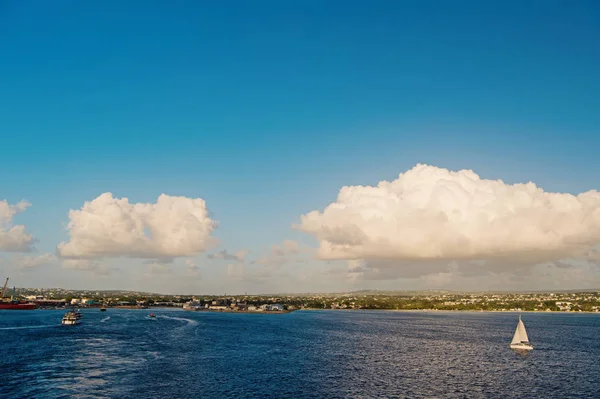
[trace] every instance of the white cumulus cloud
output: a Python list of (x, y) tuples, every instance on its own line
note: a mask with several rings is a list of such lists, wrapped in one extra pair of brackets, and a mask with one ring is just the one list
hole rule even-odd
[(32, 235), (27, 233), (25, 225), (13, 225), (12, 222), (13, 216), (20, 212), (22, 212), (31, 205), (27, 201), (22, 201), (14, 205), (10, 205), (6, 200), (0, 201), (0, 251), (9, 252), (28, 252), (32, 250), (34, 239)]
[(169, 259), (194, 255), (205, 250), (214, 244), (212, 233), (217, 223), (211, 219), (204, 200), (200, 198), (190, 198), (179, 196), (160, 195), (155, 203), (130, 203), (127, 198), (114, 198), (111, 193), (104, 193), (92, 201), (86, 202), (80, 210), (70, 210), (68, 228), (71, 240), (58, 244), (57, 253), (60, 257), (84, 259), (121, 256), (136, 258)]
[(576, 257), (586, 257), (600, 241), (600, 192), (590, 191), (578, 195), (546, 192), (531, 182), (524, 184), (507, 184), (500, 180), (483, 179), (471, 170), (452, 171), (432, 166), (419, 164), (393, 181), (380, 181), (377, 186), (346, 186), (341, 189), (336, 200), (321, 211), (313, 211), (302, 216), (300, 224), (293, 227), (317, 237), (319, 244), (317, 256), (323, 259), (366, 260), (370, 263), (379, 262), (377, 270), (384, 277), (393, 264), (402, 269), (426, 262), (447, 266), (450, 261), (472, 262), (484, 268), (487, 261), (500, 267), (512, 262), (530, 265)]

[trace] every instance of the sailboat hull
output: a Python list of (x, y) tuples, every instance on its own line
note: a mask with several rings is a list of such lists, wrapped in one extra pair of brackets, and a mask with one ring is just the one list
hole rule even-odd
[(526, 351), (533, 350), (533, 346), (532, 345), (522, 344), (510, 344), (510, 348), (512, 349), (519, 350), (524, 350)]

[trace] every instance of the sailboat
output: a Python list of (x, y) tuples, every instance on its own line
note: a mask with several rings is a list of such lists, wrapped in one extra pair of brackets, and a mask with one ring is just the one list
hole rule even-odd
[(534, 346), (530, 344), (524, 324), (521, 319), (521, 315), (519, 315), (519, 321), (512, 340), (510, 344), (510, 349), (525, 350), (532, 350)]

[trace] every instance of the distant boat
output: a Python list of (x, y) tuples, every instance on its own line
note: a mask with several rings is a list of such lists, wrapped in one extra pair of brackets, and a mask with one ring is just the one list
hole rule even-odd
[(62, 323), (64, 325), (76, 325), (80, 323), (80, 316), (77, 315), (77, 311), (76, 313), (74, 309), (63, 316)]
[(519, 321), (512, 340), (510, 347), (511, 349), (522, 350), (532, 350), (534, 346), (530, 344), (524, 323), (521, 319), (521, 315), (519, 315)]
[(153, 313), (152, 313), (148, 315), (150, 316), (149, 317), (153, 318), (157, 316)]
[(101, 312), (105, 312), (106, 310), (106, 308), (105, 307), (101, 307), (100, 310)]

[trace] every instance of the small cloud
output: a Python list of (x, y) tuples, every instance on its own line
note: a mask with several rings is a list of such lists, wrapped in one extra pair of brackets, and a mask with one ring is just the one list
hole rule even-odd
[(22, 201), (14, 205), (10, 205), (6, 200), (0, 201), (0, 251), (9, 252), (28, 252), (32, 251), (35, 240), (31, 234), (26, 233), (26, 227), (23, 225), (13, 225), (12, 222), (13, 217), (18, 213), (25, 211), (31, 204), (25, 201)]
[(244, 264), (237, 263), (235, 264), (228, 264), (227, 267), (227, 275), (232, 278), (241, 279), (244, 277), (245, 273), (245, 269)]
[(110, 268), (101, 262), (89, 259), (61, 259), (62, 267), (63, 269), (67, 269), (75, 271), (86, 272), (90, 272), (99, 275), (104, 276), (108, 275), (113, 272), (118, 270), (115, 268)]
[(287, 256), (299, 253), (300, 252), (300, 248), (299, 244), (295, 241), (291, 240), (285, 240), (279, 245), (274, 245), (272, 248), (272, 254), (279, 256)]
[(280, 244), (272, 246), (269, 252), (256, 260), (251, 262), (253, 264), (258, 264), (266, 266), (272, 266), (279, 267), (287, 263), (303, 263), (307, 260), (299, 256), (304, 252), (308, 253), (311, 251), (307, 248), (302, 248), (296, 241), (290, 240), (285, 240)]
[(220, 260), (231, 260), (240, 262), (244, 262), (247, 255), (249, 251), (245, 249), (239, 251), (234, 254), (230, 253), (225, 249), (215, 253), (207, 254), (207, 259)]
[(600, 264), (600, 251), (596, 248), (594, 248), (586, 253), (585, 258), (589, 261), (598, 264)]
[(39, 268), (43, 266), (48, 266), (58, 261), (54, 254), (49, 253), (45, 253), (40, 255), (15, 255), (11, 260), (13, 264), (22, 269), (29, 270), (34, 270)]
[(161, 263), (148, 263), (147, 266), (147, 270), (150, 275), (163, 274), (169, 274), (173, 273), (173, 269), (167, 264)]
[(98, 267), (99, 263), (95, 261), (88, 259), (62, 259), (62, 267), (66, 269), (79, 270), (92, 270)]
[(250, 251), (246, 249), (242, 249), (242, 250), (236, 252), (235, 256), (236, 256), (239, 261), (244, 262), (246, 258)]
[(184, 262), (187, 268), (187, 273), (188, 275), (197, 277), (200, 276), (200, 269), (197, 264), (190, 259), (186, 259), (185, 262)]

